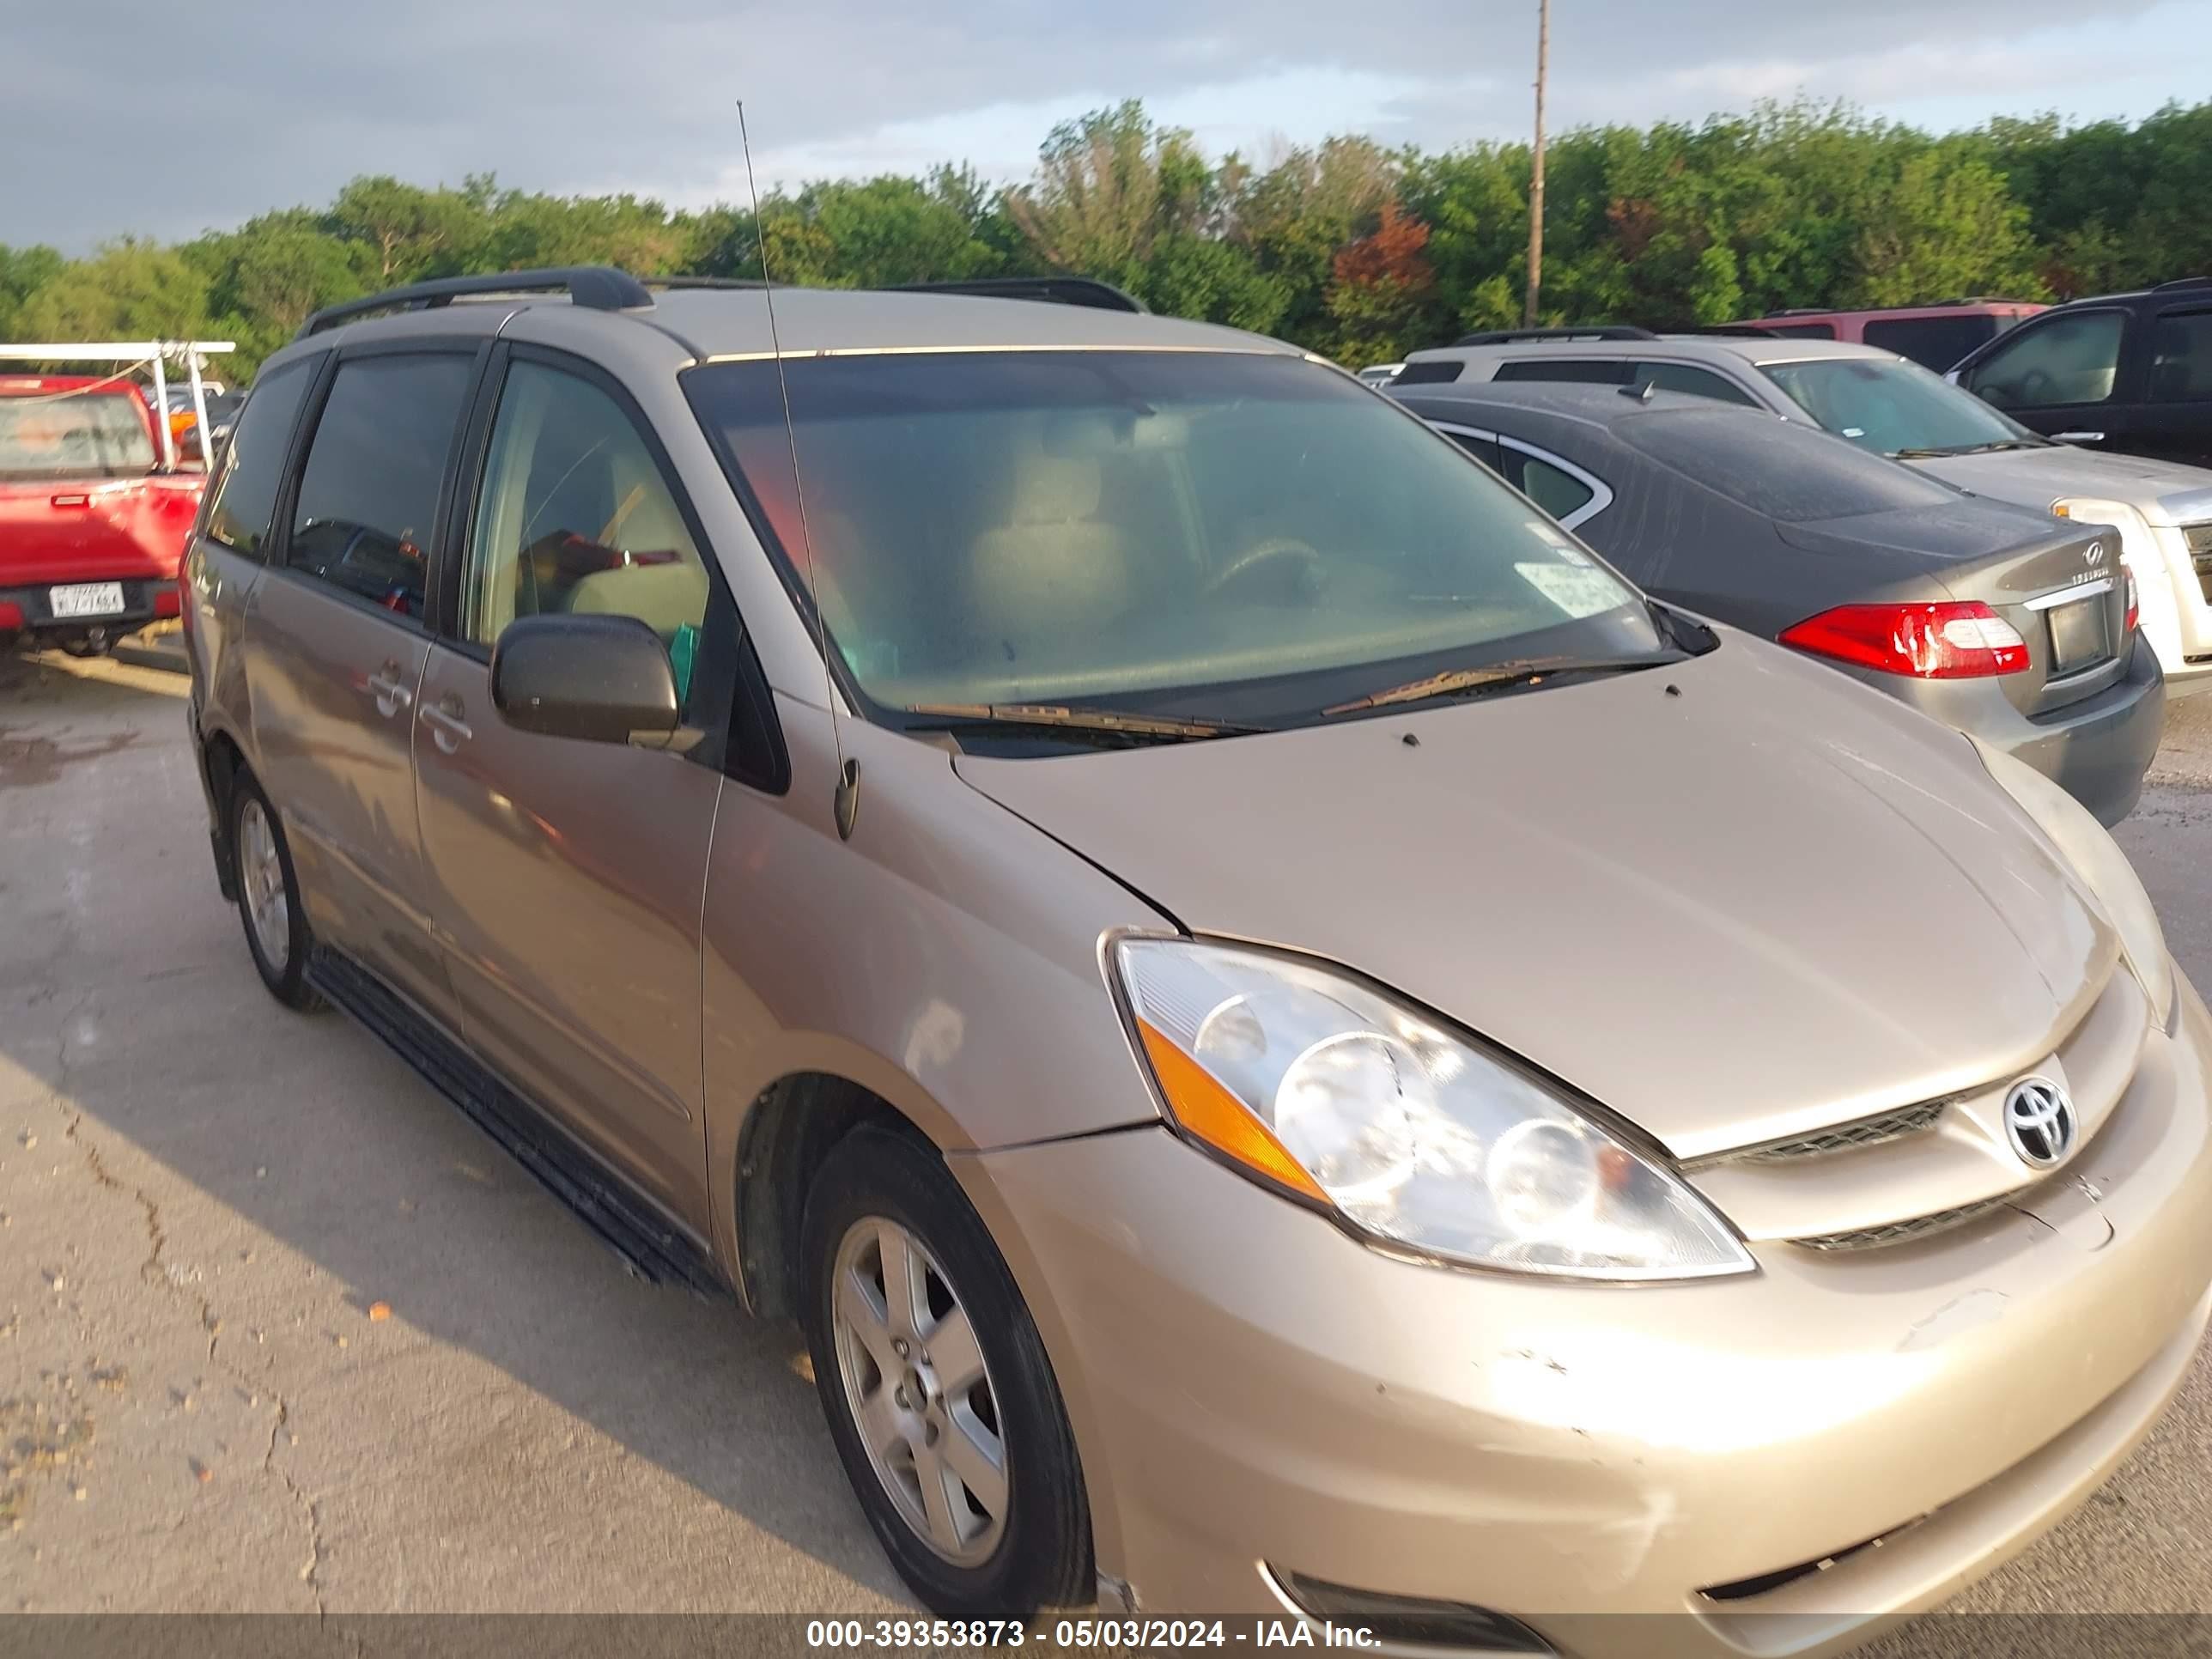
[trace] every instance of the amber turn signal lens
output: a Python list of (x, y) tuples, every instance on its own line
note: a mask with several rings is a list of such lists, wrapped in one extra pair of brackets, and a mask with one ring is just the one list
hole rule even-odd
[(1288, 1189), (1326, 1205), (1329, 1201), (1319, 1186), (1260, 1120), (1179, 1046), (1150, 1024), (1139, 1019), (1139, 1030), (1154, 1074), (1179, 1125), (1193, 1135)]

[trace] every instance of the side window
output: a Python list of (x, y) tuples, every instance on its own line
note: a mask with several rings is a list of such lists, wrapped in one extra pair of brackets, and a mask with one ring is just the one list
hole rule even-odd
[(2105, 402), (2112, 396), (2125, 317), (2118, 311), (2097, 311), (2039, 320), (2014, 332), (1974, 369), (1966, 381), (1969, 388), (1999, 407), (2025, 409)]
[(680, 688), (687, 693), (708, 613), (711, 587), (705, 565), (654, 459), (627, 414), (605, 392), (583, 378), (525, 360), (513, 364), (500, 397), (464, 577), (462, 634), (469, 641), (489, 647), (519, 617), (586, 613), (629, 616), (647, 623), (669, 647)]
[(2158, 402), (2212, 401), (2212, 309), (2165, 313), (2157, 319), (2153, 337), (2148, 398)]
[(1591, 502), (1595, 492), (1586, 483), (1545, 459), (1507, 447), (1509, 477), (1528, 496), (1554, 520), (1564, 520)]
[(1468, 433), (1447, 430), (1444, 434), (1469, 454), (1492, 471), (1503, 476), (1504, 467), (1499, 445), (1493, 440), (1480, 438)]
[(1456, 360), (1431, 360), (1409, 363), (1393, 378), (1389, 384), (1399, 386), (1449, 383), (1458, 381), (1466, 366)]
[(1661, 390), (1676, 392), (1745, 406), (1759, 407), (1755, 398), (1717, 373), (1686, 365), (1664, 362), (1642, 362), (1635, 365), (1632, 385), (1641, 386), (1648, 383)]
[(270, 531), (291, 429), (320, 359), (310, 358), (288, 363), (261, 378), (228, 444), (217, 460), (221, 475), (213, 487), (205, 532), (210, 538), (241, 554), (257, 557)]
[(1937, 372), (1944, 372), (1984, 343), (1994, 337), (1999, 328), (1996, 318), (1985, 313), (1940, 317), (1868, 319), (1861, 335), (1864, 343), (1889, 350)]
[(1498, 381), (1532, 380), (1616, 385), (1629, 385), (1634, 365), (1623, 361), (1571, 360), (1541, 357), (1511, 361), (1499, 365), (1492, 379)]
[(317, 423), (296, 499), (288, 560), (289, 566), (418, 624), (423, 619), (428, 555), (447, 463), (473, 372), (473, 357), (453, 354), (375, 356), (341, 362)]

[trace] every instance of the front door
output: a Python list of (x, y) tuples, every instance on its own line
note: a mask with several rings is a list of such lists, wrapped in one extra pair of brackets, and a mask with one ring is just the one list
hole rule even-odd
[(314, 422), (288, 524), (281, 560), (254, 588), (246, 635), (252, 727), (262, 782), (286, 830), (312, 930), (320, 940), (344, 950), (433, 1013), (446, 1003), (443, 969), (429, 937), (411, 755), (414, 707), (428, 652), (428, 567), (448, 465), (477, 366), (474, 349), (350, 356), (339, 362)]
[[(486, 1060), (702, 1237), (706, 1234), (701, 1029), (701, 914), (710, 836), (720, 784), (720, 745), (733, 688), (737, 620), (660, 456), (618, 390), (592, 370), (515, 347), (497, 397), (460, 574), (455, 628), (431, 647), (415, 714), (421, 822), (443, 948), (465, 1036)], [(536, 734), (506, 725), (490, 701), (489, 660), (501, 632), (517, 617), (561, 612), (621, 613), (647, 621), (669, 648), (690, 723), (708, 732), (689, 755)]]
[(2127, 402), (2130, 391), (2124, 370), (2130, 313), (2118, 308), (2069, 308), (2021, 324), (1962, 375), (1960, 384), (2038, 433), (2090, 447), (2125, 450), (2129, 446)]

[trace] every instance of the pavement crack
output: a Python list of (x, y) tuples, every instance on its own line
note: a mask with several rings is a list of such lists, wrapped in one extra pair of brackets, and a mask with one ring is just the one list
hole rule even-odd
[(308, 1586), (318, 1620), (328, 1618), (328, 1612), (319, 1577), (325, 1551), (319, 1505), (277, 1461), (278, 1443), (289, 1425), (289, 1404), (280, 1396), (274, 1401), (276, 1407), (263, 1463), (264, 1472), (277, 1478), (304, 1518), (308, 1534), (309, 1553), (297, 1576)]

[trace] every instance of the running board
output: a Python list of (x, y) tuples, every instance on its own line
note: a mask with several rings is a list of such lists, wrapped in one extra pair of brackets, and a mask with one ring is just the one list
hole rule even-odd
[(662, 1221), (592, 1153), (453, 1041), (420, 1017), (370, 972), (330, 947), (316, 946), (308, 962), (307, 977), (315, 989), (418, 1072), (599, 1237), (635, 1274), (650, 1283), (680, 1285), (708, 1299), (729, 1300), (732, 1292), (711, 1261), (693, 1242)]

